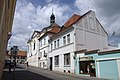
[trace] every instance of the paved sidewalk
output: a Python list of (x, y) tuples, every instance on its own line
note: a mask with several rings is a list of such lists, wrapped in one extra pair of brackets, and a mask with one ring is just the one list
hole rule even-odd
[(83, 76), (77, 75), (75, 74), (65, 73), (57, 71), (54, 71), (44, 70), (38, 67), (35, 67), (31, 66), (27, 69), (30, 71), (35, 73), (40, 74), (53, 79), (56, 80), (109, 80), (107, 79), (100, 79), (95, 77)]

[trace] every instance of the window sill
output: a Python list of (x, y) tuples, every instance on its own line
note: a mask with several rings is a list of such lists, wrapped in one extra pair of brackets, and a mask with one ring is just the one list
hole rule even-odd
[(64, 67), (72, 67), (69, 65), (64, 65)]
[(59, 67), (59, 65), (55, 65), (54, 67)]

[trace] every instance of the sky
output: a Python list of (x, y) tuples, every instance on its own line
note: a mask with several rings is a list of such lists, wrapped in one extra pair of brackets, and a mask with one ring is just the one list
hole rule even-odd
[(50, 25), (50, 17), (52, 13), (52, 8), (55, 15), (56, 19), (56, 23), (60, 25), (61, 26), (75, 13), (81, 15), (82, 15), (90, 10), (91, 10), (95, 11), (96, 15), (96, 16), (100, 22), (107, 32), (108, 34), (108, 40), (109, 44), (114, 45), (112, 46), (117, 46), (118, 43), (120, 43), (120, 4), (119, 6), (120, 0), (17, 0), (16, 8), (14, 18), (12, 32), (12, 36), (9, 41), (8, 45), (8, 49), (13, 46), (15, 45), (18, 46), (19, 49), (23, 50), (27, 50), (27, 42), (30, 37), (31, 37), (34, 30), (40, 31), (41, 29)]

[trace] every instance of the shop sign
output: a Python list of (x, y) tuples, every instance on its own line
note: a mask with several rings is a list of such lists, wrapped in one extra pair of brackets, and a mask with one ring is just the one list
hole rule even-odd
[(93, 60), (93, 57), (91, 56), (87, 56), (89, 57), (80, 57), (80, 61), (84, 61)]

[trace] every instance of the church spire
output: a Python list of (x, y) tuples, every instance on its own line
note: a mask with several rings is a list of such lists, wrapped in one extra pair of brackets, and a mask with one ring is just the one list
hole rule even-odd
[(53, 14), (53, 10), (52, 8), (52, 13), (50, 19), (50, 24), (54, 24), (55, 22), (55, 15)]

